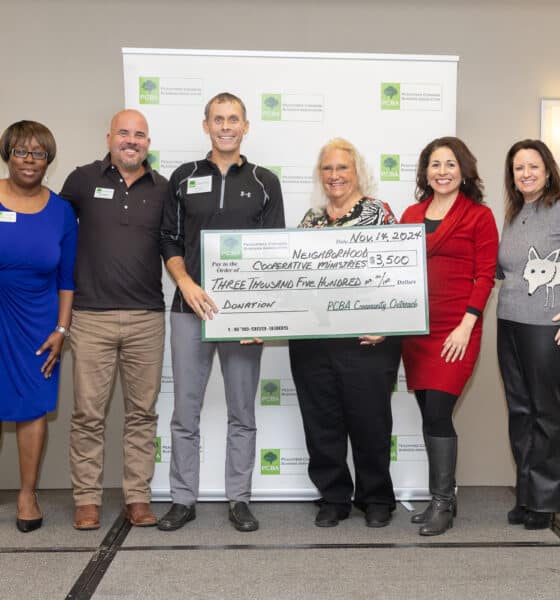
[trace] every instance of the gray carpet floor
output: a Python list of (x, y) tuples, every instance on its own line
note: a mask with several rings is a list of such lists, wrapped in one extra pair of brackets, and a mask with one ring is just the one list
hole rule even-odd
[[(531, 531), (508, 525), (504, 516), (515, 500), (509, 487), (467, 487), (459, 489), (459, 513), (452, 529), (442, 536), (422, 539), (410, 521), (410, 513), (400, 504), (389, 527), (378, 529), (365, 528), (362, 513), (356, 510), (336, 528), (322, 529), (313, 525), (317, 508), (311, 503), (253, 503), (252, 508), (262, 524), (258, 532), (238, 533), (228, 523), (226, 503), (200, 503), (197, 507), (197, 519), (176, 532), (161, 532), (154, 528), (131, 528), (119, 517), (123, 504), (119, 490), (107, 490), (104, 497), (102, 527), (99, 531), (79, 532), (72, 528), (73, 505), (70, 491), (41, 491), (39, 497), (45, 517), (42, 529), (24, 536), (14, 528), (15, 492), (0, 492), (0, 600), (68, 598), (75, 600), (95, 599), (284, 600), (378, 599), (433, 600), (452, 598), (457, 600), (514, 599), (557, 599), (560, 595), (560, 539), (553, 530)], [(161, 516), (170, 504), (156, 503), (153, 510)]]
[(260, 551), (200, 551), (189, 554), (165, 551), (144, 553), (120, 552), (95, 593), (95, 600), (154, 598), (185, 598), (201, 600), (372, 600), (423, 600), (558, 599), (560, 586), (560, 548), (534, 549), (417, 549), (319, 550), (283, 550), (272, 553)]

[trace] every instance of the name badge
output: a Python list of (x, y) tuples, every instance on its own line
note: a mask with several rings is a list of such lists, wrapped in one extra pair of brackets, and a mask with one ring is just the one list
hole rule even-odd
[(187, 181), (187, 194), (195, 194), (211, 192), (212, 188), (212, 176), (201, 177), (189, 178)]
[(0, 222), (11, 223), (15, 223), (17, 219), (17, 213), (12, 211), (0, 211)]
[(114, 189), (110, 188), (96, 187), (95, 189), (94, 198), (107, 199), (112, 199), (114, 195)]

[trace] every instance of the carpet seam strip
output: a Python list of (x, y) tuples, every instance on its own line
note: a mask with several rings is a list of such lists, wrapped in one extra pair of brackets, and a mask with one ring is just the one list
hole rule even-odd
[(43, 546), (39, 547), (25, 547), (27, 548), (12, 547), (0, 548), (0, 554), (17, 554), (50, 553), (91, 553), (96, 552), (99, 548), (98, 546), (80, 547), (48, 547)]
[(288, 544), (222, 545), (164, 545), (142, 546), (123, 546), (119, 548), (118, 552), (163, 551), (202, 551), (207, 550), (211, 551), (222, 550), (228, 551), (232, 550), (237, 551), (243, 550), (247, 551), (286, 550), (341, 550), (380, 549), (435, 548), (463, 549), (504, 548), (560, 548), (560, 542), (521, 542), (464, 542), (452, 543), (448, 542), (416, 543), (344, 543), (322, 544)]
[(65, 600), (90, 600), (128, 534), (131, 528), (130, 522), (126, 518), (123, 510), (115, 521), (98, 548), (72, 587)]
[[(0, 554), (25, 554), (88, 553), (95, 552), (96, 556), (105, 553), (151, 551), (163, 551), (167, 550), (176, 551), (187, 550), (191, 551), (218, 550), (283, 550), (314, 549), (322, 550), (327, 549), (383, 549), (416, 548), (523, 548), (532, 547), (555, 548), (560, 547), (560, 542), (517, 541), (509, 542), (433, 542), (401, 543), (397, 542), (345, 543), (315, 543), (293, 544), (222, 544), (214, 545), (190, 544), (122, 546), (125, 536), (120, 543), (104, 547), (54, 547), (0, 548)], [(96, 566), (100, 564), (100, 559), (95, 557), (91, 561)], [(560, 532), (554, 531), (555, 535), (560, 536)]]

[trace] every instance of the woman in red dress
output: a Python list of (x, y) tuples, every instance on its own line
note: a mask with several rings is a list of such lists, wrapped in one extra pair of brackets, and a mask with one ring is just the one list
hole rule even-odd
[(418, 203), (407, 208), (401, 219), (401, 223), (426, 223), (426, 232), (430, 333), (426, 336), (410, 336), (403, 341), (403, 358), (409, 390), (414, 390), (423, 419), (423, 431), (429, 465), (429, 482), (432, 498), (426, 510), (412, 517), (412, 522), (421, 524), (420, 535), (439, 535), (451, 527), (456, 514), (455, 471), (457, 452), (457, 436), (451, 419), (456, 402), (472, 372), (479, 353), (482, 330), (482, 314), (494, 282), (498, 243), (498, 234), (494, 218), (489, 208), (483, 205), (483, 187), (476, 168), (476, 159), (460, 139), (446, 136), (432, 141), (421, 153), (418, 166), (416, 196)]

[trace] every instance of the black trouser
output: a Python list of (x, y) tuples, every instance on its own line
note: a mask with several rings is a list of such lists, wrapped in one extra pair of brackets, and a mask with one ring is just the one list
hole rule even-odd
[[(400, 355), (400, 338), (389, 338), (374, 347), (360, 346), (358, 339), (290, 340), (290, 362), (303, 420), (307, 447), (310, 458), (308, 473), (310, 478), (327, 502), (350, 507), (353, 490), (356, 506), (363, 508), (369, 504), (387, 505), (394, 510), (395, 500), (389, 469), (392, 425), (391, 396), (396, 379)], [(356, 475), (355, 491), (347, 461), (348, 438), (350, 439)]]
[(510, 442), (517, 469), (517, 503), (532, 510), (546, 512), (560, 512), (560, 349), (553, 340), (557, 327), (530, 325), (498, 319), (498, 357), (508, 405)]

